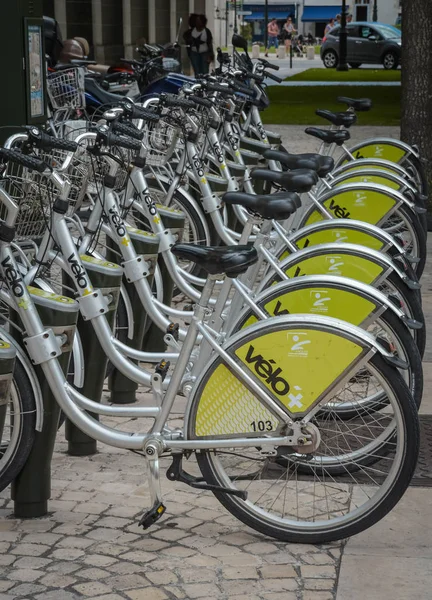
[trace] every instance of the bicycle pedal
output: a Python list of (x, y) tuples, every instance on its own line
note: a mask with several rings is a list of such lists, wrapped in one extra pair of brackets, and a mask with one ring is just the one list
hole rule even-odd
[(166, 329), (166, 333), (171, 335), (174, 339), (174, 340), (178, 342), (179, 340), (179, 324), (177, 323), (170, 323)]
[(156, 365), (155, 369), (155, 373), (160, 374), (161, 378), (163, 382), (168, 372), (170, 365), (170, 361), (166, 361), (162, 360)]
[(160, 503), (156, 503), (153, 507), (142, 516), (139, 522), (139, 526), (142, 526), (145, 531), (147, 529), (155, 523), (162, 517), (166, 510), (165, 504)]

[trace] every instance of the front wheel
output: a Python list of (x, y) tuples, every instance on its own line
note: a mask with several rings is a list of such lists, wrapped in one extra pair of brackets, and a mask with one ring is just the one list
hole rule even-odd
[(399, 64), (399, 58), (394, 52), (390, 51), (383, 56), (382, 63), (385, 69), (388, 70), (397, 69), (397, 68)]
[[(375, 355), (368, 363), (367, 368), (386, 390), (389, 403), (386, 409), (379, 413), (374, 413), (371, 422), (345, 421), (343, 434), (334, 444), (322, 443), (313, 454), (301, 454), (298, 450), (289, 454), (288, 468), (277, 464), (277, 457), (264, 457), (259, 448), (231, 448), (197, 453), (197, 461), (207, 483), (247, 491), (247, 501), (223, 492), (214, 492), (219, 501), (237, 518), (255, 530), (283, 541), (294, 543), (326, 543), (352, 536), (370, 527), (382, 519), (398, 502), (406, 490), (413, 475), (419, 450), (419, 428), (415, 405), (407, 388), (396, 369), (388, 365), (381, 356)], [(375, 453), (377, 440), (375, 436), (383, 434), (392, 451), (371, 466), (362, 462), (368, 452), (368, 445)], [(346, 474), (335, 477), (326, 466), (335, 464), (346, 467)], [(306, 461), (316, 464), (316, 469), (311, 475), (301, 474), (301, 467)], [(330, 421), (318, 420), (313, 424), (318, 431), (322, 426), (324, 432)], [(393, 428), (394, 433), (389, 443), (389, 428)], [(353, 462), (357, 464), (357, 471), (351, 468)], [(289, 448), (276, 450), (288, 453)]]
[(0, 406), (0, 492), (4, 489), (18, 476), (28, 457), (34, 442), (36, 421), (36, 402), (33, 388), (18, 355), (16, 358), (9, 402), (5, 405)]
[(337, 55), (335, 51), (333, 50), (327, 50), (323, 56), (323, 62), (325, 67), (328, 68), (336, 68), (338, 64), (339, 60)]

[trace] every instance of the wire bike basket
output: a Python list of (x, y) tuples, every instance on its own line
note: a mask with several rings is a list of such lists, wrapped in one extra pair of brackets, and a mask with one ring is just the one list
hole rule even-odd
[(85, 109), (85, 103), (84, 71), (82, 68), (75, 67), (49, 73), (47, 79), (47, 90), (50, 101), (54, 109)]

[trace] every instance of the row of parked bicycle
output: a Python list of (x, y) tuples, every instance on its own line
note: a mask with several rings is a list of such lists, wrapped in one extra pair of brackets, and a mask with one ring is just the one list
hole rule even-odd
[[(97, 441), (144, 453), (153, 504), (140, 520), (145, 529), (164, 514), (159, 473), (161, 456), (173, 457), (166, 477), (212, 492), (233, 515), (256, 530), (285, 541), (315, 543), (348, 537), (376, 523), (395, 506), (411, 482), (419, 450), (418, 409), (423, 395), (422, 358), (425, 348), (425, 331), (419, 283), (426, 261), (426, 183), (418, 150), (394, 139), (381, 138), (347, 146), (358, 113), (372, 109), (368, 99), (339, 98), (343, 112), (317, 111), (331, 126), (305, 130), (322, 143), (316, 155), (287, 153), (278, 134), (266, 130), (260, 116), (268, 104), (264, 83), (278, 67), (235, 50), (230, 64), (225, 60), (217, 74), (185, 84), (178, 95), (162, 94), (138, 103), (126, 98), (108, 108), (99, 122), (62, 121), (53, 114), (50, 132), (30, 127), (11, 137), (0, 152), (1, 172), (0, 270), (2, 311), (0, 362), (5, 383), (0, 401), (0, 488), (5, 488), (23, 467), (43, 419), (40, 381), (46, 382), (68, 420)], [(153, 402), (128, 405), (91, 400), (80, 392), (86, 369), (80, 335), (82, 324), (90, 324), (104, 354), (106, 374), (116, 371), (152, 392)], [(172, 407), (178, 394), (188, 397), (182, 429), (170, 425)], [(159, 329), (166, 345), (163, 351), (141, 348), (150, 327)], [(203, 477), (195, 477), (183, 471), (183, 460), (196, 460)], [(123, 417), (139, 419), (135, 430), (121, 429)], [(44, 320), (47, 310), (57, 315), (47, 327)], [(244, 40), (234, 35), (233, 46), (243, 48)], [(61, 360), (70, 354), (68, 376)]]

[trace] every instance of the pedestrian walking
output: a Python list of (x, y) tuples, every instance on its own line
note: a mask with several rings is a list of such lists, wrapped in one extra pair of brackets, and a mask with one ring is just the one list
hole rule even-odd
[(268, 57), (268, 50), (274, 45), (277, 51), (279, 44), (278, 38), (280, 31), (277, 22), (276, 18), (272, 18), (267, 28), (268, 35), (268, 39), (266, 51), (265, 56)]
[(207, 27), (207, 17), (203, 14), (191, 15), (189, 21), (189, 29), (185, 32), (184, 37), (186, 44), (189, 48), (188, 54), (196, 77), (205, 74), (209, 73), (210, 63), (214, 60), (213, 39), (212, 33)]
[(296, 30), (291, 17), (288, 17), (286, 22), (284, 23), (283, 28), (285, 46), (287, 50), (291, 45), (293, 37), (296, 32)]

